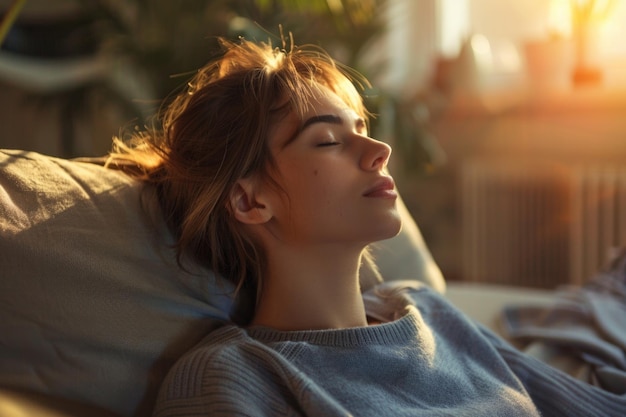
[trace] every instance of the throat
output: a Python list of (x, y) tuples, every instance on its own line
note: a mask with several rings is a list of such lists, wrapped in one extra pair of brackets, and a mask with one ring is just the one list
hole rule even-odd
[(368, 322), (357, 279), (355, 278), (356, 283), (341, 288), (341, 285), (323, 286), (319, 281), (314, 283), (316, 285), (296, 285), (294, 280), (281, 285), (267, 285), (260, 298), (252, 325), (258, 325), (284, 331), (336, 329), (367, 326)]
[(359, 282), (359, 271), (364, 248), (359, 245), (350, 246), (342, 244), (312, 246), (288, 245), (279, 241), (267, 247), (267, 268), (262, 280), (262, 284), (252, 324), (264, 326), (284, 331), (334, 329), (367, 326), (367, 319)]

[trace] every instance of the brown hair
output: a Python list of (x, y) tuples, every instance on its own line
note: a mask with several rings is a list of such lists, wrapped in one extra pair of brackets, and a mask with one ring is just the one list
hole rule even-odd
[(233, 42), (220, 39), (224, 52), (220, 58), (204, 66), (188, 84), (188, 90), (180, 94), (162, 111), (162, 127), (133, 134), (129, 143), (116, 139), (108, 165), (132, 165), (139, 168), (137, 176), (156, 185), (165, 219), (177, 238), (178, 262), (188, 256), (234, 282), (238, 290), (247, 285), (256, 292), (265, 267), (265, 258), (261, 248), (251, 240), (231, 214), (229, 200), (231, 190), (239, 179), (255, 174), (270, 182), (273, 163), (267, 139), (269, 129), (292, 111), (302, 117), (315, 89), (325, 85), (366, 120), (367, 112), (354, 83), (362, 87), (366, 80), (338, 64), (319, 48), (292, 46), (290, 50), (275, 48), (269, 43), (255, 43), (244, 40)]

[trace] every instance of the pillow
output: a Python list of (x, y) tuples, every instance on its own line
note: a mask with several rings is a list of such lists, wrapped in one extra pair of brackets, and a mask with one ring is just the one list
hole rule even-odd
[[(153, 189), (128, 177), (123, 173), (94, 164), (50, 157), (32, 152), (0, 150), (0, 347), (0, 386), (27, 389), (99, 406), (122, 416), (142, 416), (150, 413), (160, 382), (173, 362), (212, 329), (228, 318), (232, 305), (230, 295), (233, 285), (200, 267), (186, 273), (177, 266), (172, 246), (173, 240), (162, 219)], [(381, 275), (386, 279), (417, 278), (442, 291), (443, 280), (406, 209), (401, 205), (405, 226), (399, 236), (382, 243), (374, 250)], [(372, 271), (364, 271), (363, 276), (376, 277)]]

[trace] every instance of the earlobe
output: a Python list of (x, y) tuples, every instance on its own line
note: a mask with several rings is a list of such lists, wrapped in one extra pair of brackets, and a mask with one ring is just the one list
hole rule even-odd
[(230, 201), (231, 209), (236, 219), (242, 223), (247, 224), (261, 224), (267, 222), (271, 218), (271, 214), (268, 208), (256, 198), (254, 185), (251, 180), (241, 179), (237, 183), (231, 192)]

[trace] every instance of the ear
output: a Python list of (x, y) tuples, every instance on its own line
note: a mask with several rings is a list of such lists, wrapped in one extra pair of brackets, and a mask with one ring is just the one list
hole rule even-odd
[(249, 178), (239, 179), (231, 192), (230, 197), (230, 201), (231, 209), (236, 219), (242, 223), (247, 224), (261, 224), (265, 223), (271, 219), (272, 215), (269, 207), (260, 200), (256, 190), (255, 181)]

